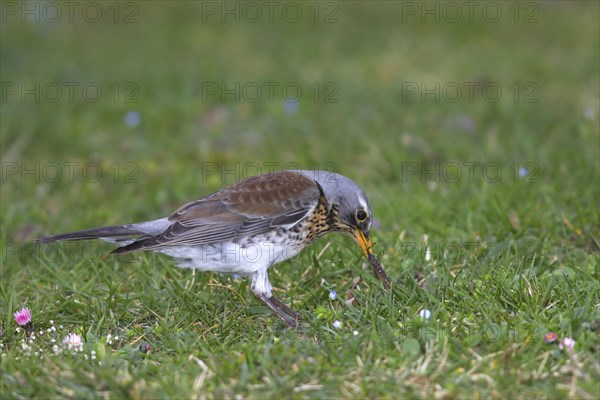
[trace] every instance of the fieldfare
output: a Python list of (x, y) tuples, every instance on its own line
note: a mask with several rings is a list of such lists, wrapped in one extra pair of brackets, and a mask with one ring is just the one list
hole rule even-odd
[(37, 239), (43, 243), (65, 240), (103, 239), (121, 245), (111, 253), (125, 253), (148, 250), (166, 254), (174, 258), (180, 267), (196, 268), (201, 270), (250, 276), (252, 291), (290, 327), (295, 328), (301, 316), (272, 295), (272, 287), (268, 278), (269, 267), (295, 256), (322, 235), (332, 232), (346, 233), (355, 239), (386, 288), (390, 289), (390, 282), (373, 252), (369, 234), (373, 219), (368, 199), (359, 186), (349, 178), (332, 172), (313, 170), (289, 170), (250, 177), (198, 200), (185, 204), (168, 217), (152, 221), (123, 225), (102, 227), (44, 237)]

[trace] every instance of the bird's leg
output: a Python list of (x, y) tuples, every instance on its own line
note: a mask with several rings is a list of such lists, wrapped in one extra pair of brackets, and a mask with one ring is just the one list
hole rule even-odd
[(257, 298), (258, 297), (278, 316), (291, 328), (297, 328), (297, 321), (300, 315), (292, 310), (272, 295), (270, 298), (263, 294), (257, 294)]
[(287, 314), (291, 316), (296, 320), (298, 320), (302, 319), (302, 315), (299, 313), (293, 310), (276, 297), (272, 296), (271, 299), (275, 304)]
[(267, 268), (263, 269), (260, 269), (253, 273), (251, 277), (252, 282), (251, 287), (254, 294), (258, 297), (290, 327), (295, 328), (298, 326), (297, 322), (301, 317), (299, 314), (292, 310), (286, 305), (278, 299), (272, 295), (272, 287), (268, 279)]

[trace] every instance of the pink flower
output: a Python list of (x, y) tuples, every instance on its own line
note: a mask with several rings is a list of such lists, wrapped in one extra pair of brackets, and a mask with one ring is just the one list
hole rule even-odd
[(19, 326), (23, 326), (31, 322), (31, 314), (30, 309), (26, 307), (14, 313), (14, 316), (15, 320)]
[(557, 334), (554, 332), (550, 332), (545, 335), (545, 342), (548, 343), (554, 343), (557, 339)]
[(567, 337), (565, 337), (565, 338), (559, 341), (558, 346), (561, 350), (564, 348), (570, 349), (574, 347), (575, 343), (575, 340), (571, 338)]
[(143, 353), (146, 353), (150, 352), (151, 348), (150, 344), (146, 342), (142, 342), (138, 347), (139, 351)]

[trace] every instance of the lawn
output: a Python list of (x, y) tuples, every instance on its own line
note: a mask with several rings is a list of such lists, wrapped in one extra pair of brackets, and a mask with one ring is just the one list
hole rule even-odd
[[(600, 361), (600, 7), (598, 2), (549, 1), (545, 2), (27, 2), (0, 2), (1, 273), (0, 292), (1, 398), (485, 398), (600, 398)], [(368, 194), (376, 220), (372, 232), (375, 250), (394, 286), (386, 292), (351, 238), (328, 234), (299, 255), (269, 271), (276, 295), (305, 316), (298, 330), (291, 330), (252, 295), (247, 279), (177, 268), (166, 255), (108, 256), (113, 246), (102, 242), (37, 244), (36, 237), (97, 226), (144, 221), (169, 215), (180, 205), (256, 173), (296, 168), (333, 170), (353, 178)], [(19, 328), (13, 314), (24, 307), (30, 308), (33, 323)], [(78, 335), (70, 346), (62, 341), (69, 333)]]

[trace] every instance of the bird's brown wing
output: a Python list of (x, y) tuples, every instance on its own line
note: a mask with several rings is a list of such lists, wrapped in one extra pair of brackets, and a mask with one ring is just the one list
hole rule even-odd
[(274, 228), (294, 225), (307, 215), (318, 203), (322, 194), (321, 188), (314, 180), (290, 171), (283, 171), (248, 178), (199, 200), (183, 205), (168, 218), (173, 223), (160, 235), (138, 241), (115, 250), (118, 253), (172, 246), (190, 246), (211, 244), (238, 239), (242, 237), (267, 233)]

